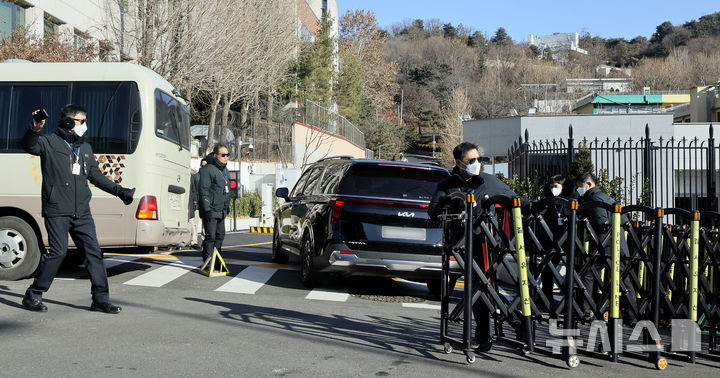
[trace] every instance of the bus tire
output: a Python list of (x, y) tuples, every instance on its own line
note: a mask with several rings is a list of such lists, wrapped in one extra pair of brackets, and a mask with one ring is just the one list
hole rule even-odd
[(32, 275), (38, 267), (40, 259), (40, 248), (37, 236), (32, 227), (23, 219), (13, 216), (0, 217), (0, 280), (18, 280)]

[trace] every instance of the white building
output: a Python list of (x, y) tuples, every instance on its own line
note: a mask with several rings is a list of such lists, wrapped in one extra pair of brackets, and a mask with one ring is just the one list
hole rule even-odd
[(548, 49), (551, 51), (554, 57), (559, 56), (556, 54), (571, 51), (586, 55), (588, 53), (586, 50), (579, 48), (579, 35), (576, 31), (575, 33), (554, 33), (548, 36), (537, 36), (530, 34), (528, 38), (528, 43), (537, 47), (543, 52)]
[(103, 39), (103, 28), (106, 12), (106, 0), (0, 0), (0, 37), (8, 37), (17, 27), (23, 27), (28, 33), (37, 38), (41, 38), (47, 33), (57, 33), (63, 38), (72, 39), (77, 46)]

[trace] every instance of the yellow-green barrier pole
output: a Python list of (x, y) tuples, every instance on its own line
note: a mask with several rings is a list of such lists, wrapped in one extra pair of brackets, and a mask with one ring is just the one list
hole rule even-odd
[(610, 269), (611, 273), (610, 281), (611, 285), (611, 294), (609, 317), (610, 334), (612, 335), (611, 346), (611, 360), (617, 363), (620, 350), (621, 340), (622, 334), (620, 316), (620, 264), (621, 242), (621, 206), (617, 203), (613, 205), (611, 230), (612, 240), (611, 261), (611, 265)]
[(518, 278), (520, 289), (520, 293), (522, 305), (522, 313), (525, 324), (525, 341), (529, 351), (533, 351), (531, 314), (531, 310), (529, 288), (527, 277), (527, 262), (525, 254), (525, 248), (523, 230), (523, 226), (521, 210), (521, 202), (519, 198), (514, 198), (512, 212), (514, 232), (515, 234), (515, 243), (518, 271)]
[[(699, 265), (699, 235), (700, 211), (694, 211), (691, 223), (690, 268), (690, 277), (689, 282), (690, 287), (689, 294), (689, 319), (697, 324), (697, 305), (698, 287)], [(693, 363), (695, 362), (695, 352), (690, 352), (690, 358)]]

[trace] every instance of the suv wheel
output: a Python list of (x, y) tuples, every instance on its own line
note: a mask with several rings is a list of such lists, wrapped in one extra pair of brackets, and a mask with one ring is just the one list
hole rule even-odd
[(302, 284), (309, 288), (313, 288), (319, 285), (320, 283), (321, 274), (316, 271), (314, 262), (313, 243), (307, 232), (306, 232), (302, 240), (302, 245), (300, 257), (301, 257), (301, 267), (300, 271)]
[(274, 223), (273, 235), (272, 254), (272, 262), (280, 264), (285, 264), (288, 260), (288, 255), (282, 249), (282, 245), (279, 238), (279, 232), (278, 223), (277, 219)]
[(0, 217), (0, 280), (17, 280), (31, 275), (37, 269), (40, 259), (40, 249), (36, 234), (30, 225), (22, 219), (14, 216), (9, 216), (5, 217)]
[[(427, 288), (432, 295), (437, 296), (441, 295), (441, 288), (442, 280), (437, 279), (435, 280), (430, 280), (426, 281)], [(450, 294), (454, 289), (456, 285), (457, 277), (450, 277), (449, 289)]]

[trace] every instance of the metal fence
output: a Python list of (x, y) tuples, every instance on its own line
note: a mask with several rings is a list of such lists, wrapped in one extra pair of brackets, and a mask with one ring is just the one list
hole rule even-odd
[(328, 109), (310, 100), (305, 100), (304, 117), (301, 121), (309, 125), (328, 132), (341, 136), (360, 147), (365, 148), (365, 140), (364, 133), (360, 130), (344, 117), (340, 115), (336, 112)]
[(644, 137), (636, 139), (583, 139), (576, 142), (571, 124), (567, 140), (530, 141), (528, 131), (509, 149), (509, 175), (544, 184), (553, 174), (567, 174), (580, 149), (587, 149), (594, 166), (596, 176), (614, 183), (618, 188), (619, 196), (615, 199), (624, 204), (640, 203), (650, 206), (709, 210), (718, 211), (717, 178), (718, 154), (711, 124), (707, 139), (691, 138), (651, 138), (650, 128), (646, 125)]

